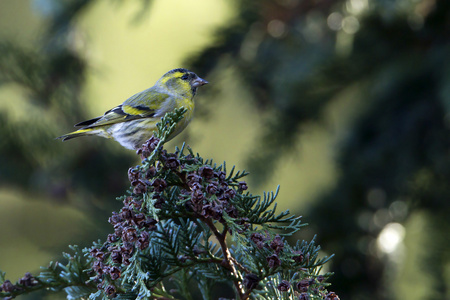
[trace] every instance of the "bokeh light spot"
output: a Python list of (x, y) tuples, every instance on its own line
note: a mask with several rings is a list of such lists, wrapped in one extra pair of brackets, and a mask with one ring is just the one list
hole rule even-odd
[(286, 30), (286, 26), (284, 22), (283, 22), (279, 20), (275, 19), (271, 21), (270, 21), (267, 26), (268, 33), (272, 36), (276, 38), (279, 38), (285, 35)]
[(407, 215), (408, 211), (408, 205), (403, 201), (398, 200), (393, 202), (392, 202), (390, 206), (389, 207), (389, 212), (392, 218), (398, 221), (400, 221), (404, 219)]
[(357, 18), (353, 16), (347, 16), (349, 17), (345, 17), (342, 21), (342, 28), (345, 32), (349, 34), (353, 34), (357, 32), (359, 30), (360, 26), (359, 22)]
[(368, 8), (368, 0), (348, 0), (346, 4), (346, 8), (349, 13), (356, 15), (360, 14)]
[(388, 254), (392, 253), (401, 245), (405, 235), (405, 228), (401, 224), (397, 223), (388, 223), (383, 229), (380, 233), (377, 240), (377, 245), (379, 249), (383, 252)]
[(384, 190), (380, 188), (373, 188), (369, 190), (367, 194), (367, 201), (370, 206), (374, 208), (381, 208), (384, 204), (386, 200), (386, 194)]
[(333, 12), (328, 16), (327, 21), (328, 27), (332, 30), (337, 31), (341, 29), (342, 27), (343, 15), (338, 12)]

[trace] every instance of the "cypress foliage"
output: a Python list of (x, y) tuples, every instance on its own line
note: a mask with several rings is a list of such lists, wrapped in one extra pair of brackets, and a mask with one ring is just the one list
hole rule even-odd
[(113, 212), (109, 220), (113, 228), (105, 241), (98, 241), (90, 248), (81, 250), (76, 246), (71, 246), (72, 254), (64, 254), (67, 263), (52, 262), (38, 275), (34, 276), (28, 273), (15, 284), (6, 279), (3, 272), (0, 277), (1, 287), (0, 296), (9, 299), (41, 289), (64, 290), (68, 299), (215, 299), (219, 296), (240, 299), (339, 299), (335, 293), (328, 291), (327, 279), (332, 273), (321, 273), (321, 268), (331, 257), (318, 258), (320, 247), (313, 241), (299, 241), (294, 245), (289, 245), (285, 239), (305, 226), (299, 217), (290, 215), (289, 211), (277, 212), (275, 200), (278, 192), (255, 196), (248, 192), (248, 185), (241, 179), (249, 174), (244, 171), (227, 170), (225, 163), (218, 165), (197, 155), (185, 145), (170, 154), (163, 147), (174, 126), (183, 116), (185, 108), (166, 115), (158, 125), (158, 132), (137, 151), (143, 163), (127, 171), (131, 186), (126, 195), (118, 198), (124, 204), (119, 212)]

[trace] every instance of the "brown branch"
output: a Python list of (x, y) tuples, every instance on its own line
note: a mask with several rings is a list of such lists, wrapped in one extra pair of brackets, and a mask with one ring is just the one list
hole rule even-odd
[(246, 295), (242, 285), (239, 279), (239, 274), (236, 267), (235, 262), (230, 252), (225, 240), (227, 231), (225, 231), (222, 233), (219, 232), (211, 220), (212, 219), (204, 218), (203, 220), (208, 226), (211, 230), (217, 239), (221, 247), (224, 257), (224, 261), (222, 265), (227, 268), (230, 269), (237, 280), (232, 280), (239, 295), (239, 299), (247, 299), (249, 295)]

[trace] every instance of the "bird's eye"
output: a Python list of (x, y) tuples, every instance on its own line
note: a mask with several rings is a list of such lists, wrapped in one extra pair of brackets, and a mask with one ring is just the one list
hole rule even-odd
[(181, 76), (182, 81), (183, 80), (187, 80), (189, 78), (189, 74), (185, 74)]

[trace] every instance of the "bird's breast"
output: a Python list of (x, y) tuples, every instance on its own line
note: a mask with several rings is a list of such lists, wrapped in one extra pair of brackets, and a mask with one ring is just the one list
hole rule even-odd
[(183, 107), (187, 109), (186, 113), (184, 114), (183, 119), (176, 125), (175, 132), (171, 135), (171, 139), (172, 138), (177, 135), (183, 130), (185, 129), (192, 119), (193, 118), (195, 105), (193, 101), (189, 99), (184, 99), (180, 101), (177, 101), (177, 107), (179, 108)]
[(191, 100), (184, 100), (181, 106), (182, 106), (187, 109), (187, 110), (181, 123), (187, 123), (183, 126), (187, 126), (188, 124), (191, 120), (193, 118), (195, 105), (193, 101)]

